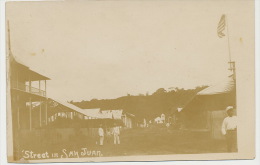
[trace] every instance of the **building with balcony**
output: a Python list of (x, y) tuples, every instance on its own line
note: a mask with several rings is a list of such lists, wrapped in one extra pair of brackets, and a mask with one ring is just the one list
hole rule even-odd
[[(11, 104), (13, 123), (13, 131), (24, 129), (32, 130), (36, 128), (39, 128), (47, 124), (48, 112), (48, 108), (46, 103), (47, 101), (47, 94), (46, 96), (47, 88), (47, 80), (51, 80), (49, 78), (32, 70), (27, 66), (18, 61), (12, 56), (10, 56), (10, 75), (11, 97)], [(33, 111), (33, 107), (36, 105), (40, 105), (39, 111)]]

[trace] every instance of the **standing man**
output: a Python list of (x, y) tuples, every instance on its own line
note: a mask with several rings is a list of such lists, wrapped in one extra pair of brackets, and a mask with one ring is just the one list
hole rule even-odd
[(114, 144), (120, 144), (120, 139), (119, 134), (120, 136), (120, 130), (118, 125), (117, 127), (115, 123), (114, 125), (113, 131), (114, 139)]
[(107, 144), (111, 144), (112, 142), (112, 132), (110, 127), (107, 127), (106, 130), (106, 142)]
[(98, 143), (102, 146), (103, 146), (104, 136), (104, 129), (102, 128), (102, 124), (100, 124), (100, 126), (98, 130), (98, 132), (100, 143)]
[(229, 106), (226, 108), (226, 112), (228, 116), (228, 117), (225, 118), (222, 125), (222, 134), (225, 135), (227, 144), (227, 151), (230, 152), (237, 152), (237, 116), (234, 115), (234, 110), (233, 106)]

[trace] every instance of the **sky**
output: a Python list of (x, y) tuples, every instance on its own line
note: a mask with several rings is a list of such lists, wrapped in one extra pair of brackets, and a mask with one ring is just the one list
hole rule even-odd
[(254, 28), (253, 5), (252, 1), (233, 0), (219, 1), (207, 1), (203, 0), (193, 1), (186, 0), (182, 1), (158, 1), (154, 0), (130, 1), (78, 1), (56, 2), (7, 2), (7, 19), (10, 23), (12, 54), (20, 61), (36, 71), (50, 78), (47, 84), (47, 96), (65, 101), (72, 100), (76, 101), (96, 99), (109, 99), (124, 96), (128, 94), (135, 95), (155, 92), (159, 88), (166, 88), (176, 87), (188, 89), (203, 85), (213, 85), (229, 75), (228, 66), (228, 43), (227, 36), (221, 39), (217, 35), (217, 25), (222, 14), (227, 14), (231, 56), (239, 70), (240, 57), (245, 57), (249, 50), (254, 50)]

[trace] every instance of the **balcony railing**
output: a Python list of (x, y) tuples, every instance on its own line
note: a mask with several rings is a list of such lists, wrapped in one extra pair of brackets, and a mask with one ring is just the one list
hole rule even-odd
[(31, 86), (18, 82), (12, 81), (11, 86), (12, 89), (15, 89), (30, 93), (38, 95), (43, 96), (45, 97), (46, 95), (46, 91), (42, 90), (39, 89), (34, 87), (29, 87)]

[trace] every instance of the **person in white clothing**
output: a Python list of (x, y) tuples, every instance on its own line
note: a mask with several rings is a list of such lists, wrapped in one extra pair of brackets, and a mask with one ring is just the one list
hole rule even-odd
[(120, 144), (120, 139), (119, 134), (120, 136), (120, 129), (118, 125), (117, 127), (115, 123), (114, 125), (113, 131), (114, 139), (114, 144)]
[(222, 134), (226, 137), (227, 147), (227, 151), (230, 152), (237, 152), (237, 116), (234, 115), (234, 108), (232, 106), (228, 106), (226, 109), (226, 112), (228, 116), (223, 120), (222, 127)]
[(99, 143), (102, 147), (104, 140), (104, 128), (103, 130), (102, 126), (101, 124), (98, 130), (98, 132), (100, 143)]

